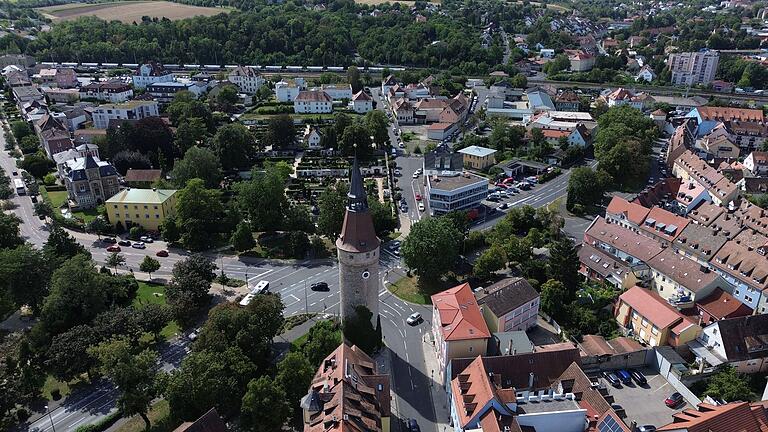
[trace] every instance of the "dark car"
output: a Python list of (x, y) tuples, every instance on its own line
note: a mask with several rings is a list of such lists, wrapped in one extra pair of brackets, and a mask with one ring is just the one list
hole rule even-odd
[(327, 283), (325, 282), (318, 282), (310, 285), (310, 289), (313, 291), (322, 291), (324, 292), (329, 291), (329, 287)]
[(415, 419), (412, 418), (408, 420), (408, 430), (411, 432), (420, 432), (420, 428), (418, 424)]
[(622, 369), (616, 371), (616, 373), (619, 378), (622, 382), (623, 384), (628, 385), (626, 384), (631, 384), (632, 380), (631, 374), (626, 370)]
[(617, 387), (621, 387), (621, 382), (617, 376), (612, 372), (603, 372), (603, 376), (612, 386)]
[(629, 371), (631, 375), (635, 382), (639, 385), (645, 385), (647, 384), (647, 380), (645, 376), (639, 371), (635, 369), (630, 369)]
[(121, 246), (131, 246), (132, 243), (128, 240), (121, 240), (117, 243)]
[(117, 240), (114, 238), (110, 237), (106, 237), (102, 239), (103, 244), (104, 243), (113, 244), (117, 243)]
[(38, 200), (36, 196), (37, 195), (30, 195), (31, 202), (33, 203), (37, 203), (38, 201)]
[(682, 395), (678, 392), (675, 392), (665, 399), (665, 405), (671, 408), (674, 408), (681, 404), (684, 400)]

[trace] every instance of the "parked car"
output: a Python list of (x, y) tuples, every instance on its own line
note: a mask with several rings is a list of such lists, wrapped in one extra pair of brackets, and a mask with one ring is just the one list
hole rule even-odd
[(412, 418), (408, 420), (408, 428), (409, 432), (420, 432), (420, 428), (419, 428), (418, 424), (415, 419)]
[(415, 196), (416, 201), (421, 201), (422, 197), (419, 193), (416, 193)]
[(418, 172), (414, 172), (413, 176), (411, 176), (415, 179), (419, 178), (419, 174), (420, 175)]
[(647, 380), (645, 376), (639, 371), (635, 369), (630, 369), (629, 371), (631, 375), (635, 382), (639, 385), (645, 385), (647, 384)]
[(131, 246), (131, 242), (128, 240), (121, 240), (117, 243), (121, 246)]
[(106, 249), (109, 252), (120, 252), (121, 250), (120, 246), (114, 245), (110, 246)]
[(643, 425), (638, 427), (638, 432), (654, 432), (657, 430), (655, 426), (651, 425)]
[(310, 285), (310, 289), (313, 291), (319, 291), (326, 292), (330, 290), (328, 284), (325, 282), (318, 282)]
[[(410, 325), (414, 325), (419, 323), (420, 321), (421, 323), (422, 318), (421, 314), (417, 312), (416, 312), (412, 314), (406, 319), (406, 323)], [(418, 427), (417, 425), (417, 429), (418, 431)]]
[(30, 195), (31, 202), (33, 203), (37, 203), (38, 201), (37, 196), (35, 195)]
[(169, 255), (168, 251), (166, 250), (160, 250), (156, 252), (156, 256), (161, 257), (168, 257)]
[(419, 201), (418, 206), (419, 211), (425, 211), (425, 207), (423, 203), (424, 202), (420, 202)]
[(631, 374), (627, 371), (623, 369), (621, 369), (617, 371), (616, 370), (616, 374), (622, 382), (623, 384), (627, 385), (632, 383), (632, 378)]
[(674, 408), (683, 403), (684, 399), (682, 395), (678, 392), (675, 392), (666, 398), (664, 402), (667, 407)]
[(191, 332), (187, 336), (189, 340), (192, 341), (196, 340), (198, 337), (198, 330), (195, 330)]
[(500, 204), (498, 207), (499, 210), (504, 210), (509, 208), (509, 203), (505, 203), (507, 202)]
[(111, 237), (106, 237), (102, 239), (103, 244), (104, 243), (113, 244), (117, 243), (117, 241), (115, 238)]
[(146, 247), (145, 243), (141, 242), (134, 242), (131, 246), (132, 248), (141, 249), (145, 249)]
[(603, 377), (613, 386), (618, 388), (621, 387), (621, 382), (617, 376), (612, 372), (603, 372)]
[(404, 206), (401, 206), (401, 210), (403, 213), (407, 213), (408, 211), (408, 207), (406, 205), (402, 205)]
[(140, 239), (142, 242), (147, 243), (152, 243), (155, 241), (149, 236), (141, 236)]

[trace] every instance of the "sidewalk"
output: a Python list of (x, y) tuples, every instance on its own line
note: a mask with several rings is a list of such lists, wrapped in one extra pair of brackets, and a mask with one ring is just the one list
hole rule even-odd
[(435, 423), (438, 431), (450, 429), (450, 408), (448, 404), (448, 399), (443, 387), (442, 369), (439, 365), (430, 332), (426, 332), (423, 337), (422, 344), (423, 353), (426, 369), (430, 371), (430, 383), (431, 397), (435, 412)]

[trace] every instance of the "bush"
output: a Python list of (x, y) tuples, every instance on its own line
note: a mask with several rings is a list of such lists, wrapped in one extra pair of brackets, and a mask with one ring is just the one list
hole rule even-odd
[(118, 410), (117, 412), (110, 414), (98, 422), (93, 424), (85, 425), (78, 427), (74, 432), (101, 432), (106, 430), (118, 421), (122, 417), (122, 413)]
[(143, 229), (139, 226), (132, 226), (129, 231), (129, 236), (134, 239), (137, 239), (141, 237), (144, 233)]
[(55, 184), (56, 183), (56, 179), (54, 175), (51, 173), (49, 173), (45, 175), (43, 179), (43, 183), (47, 186), (51, 186)]

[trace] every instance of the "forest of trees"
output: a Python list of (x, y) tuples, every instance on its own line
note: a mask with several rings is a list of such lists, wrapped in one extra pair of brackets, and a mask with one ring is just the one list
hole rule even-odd
[(479, 29), (451, 16), (432, 15), (427, 23), (418, 23), (405, 5), (381, 6), (388, 11), (377, 17), (371, 16), (367, 6), (356, 5), (352, 0), (335, 0), (329, 4), (328, 10), (320, 12), (310, 10), (291, 2), (244, 11), (234, 11), (211, 17), (199, 17), (178, 21), (146, 19), (136, 24), (126, 24), (116, 21), (108, 22), (92, 17), (57, 23), (50, 32), (40, 33), (34, 41), (11, 35), (0, 39), (0, 51), (19, 51), (36, 56), (40, 61), (121, 62), (135, 63), (151, 59), (167, 63), (238, 64), (350, 65), (357, 61), (356, 54), (369, 62), (446, 68), (455, 68), (457, 73), (484, 73), (502, 61), (503, 51), (497, 44), (487, 49), (480, 47)]

